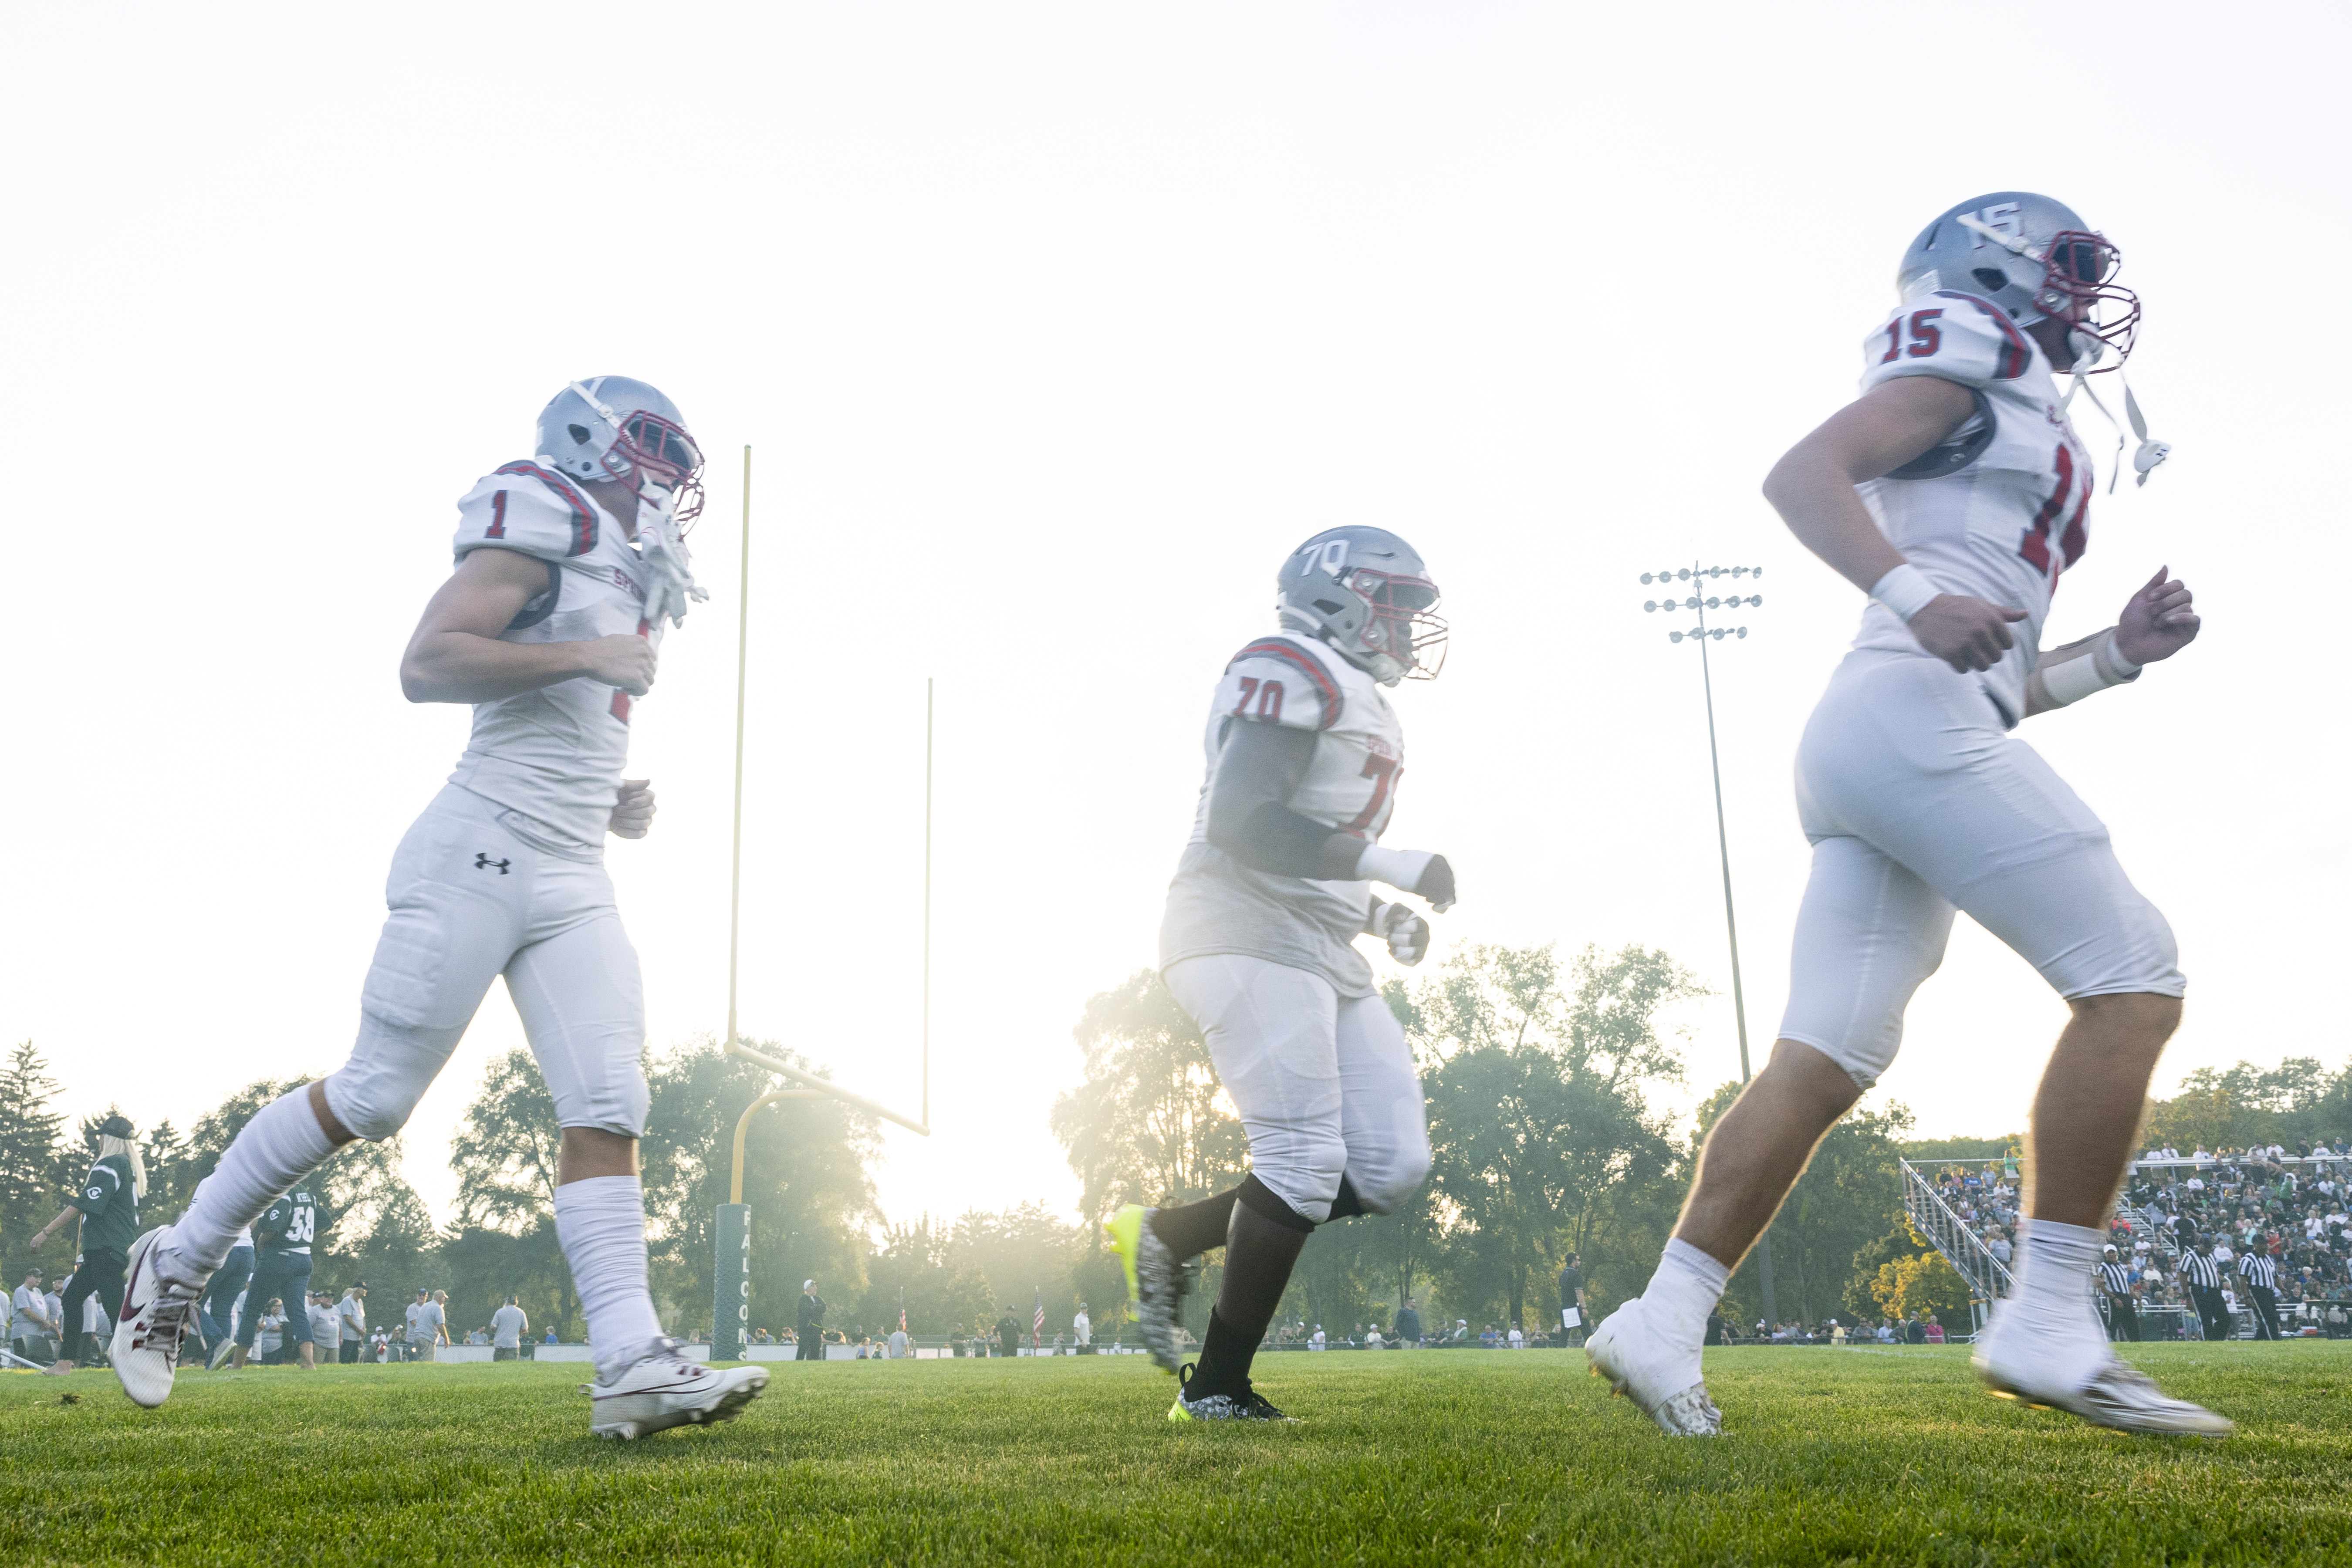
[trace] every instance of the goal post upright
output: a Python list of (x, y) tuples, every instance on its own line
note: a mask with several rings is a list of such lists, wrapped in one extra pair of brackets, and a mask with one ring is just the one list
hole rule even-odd
[(746, 1138), (752, 1116), (771, 1103), (831, 1098), (928, 1137), (932, 889), (933, 680), (926, 678), (924, 837), (921, 962), (920, 1118), (913, 1119), (742, 1043), (739, 1019), (741, 864), (748, 674), (749, 592), (751, 545), (751, 447), (743, 448), (732, 822), (726, 1056), (750, 1061), (799, 1087), (773, 1089), (753, 1101), (738, 1119), (732, 1140), (729, 1201), (718, 1206), (714, 1234), (712, 1361), (741, 1361), (748, 1346), (751, 1287), (750, 1206), (743, 1201)]

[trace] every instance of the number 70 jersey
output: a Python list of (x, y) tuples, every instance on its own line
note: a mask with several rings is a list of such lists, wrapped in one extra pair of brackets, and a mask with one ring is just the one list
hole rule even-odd
[(1255, 639), (1233, 658), (1220, 680), (1205, 730), (1206, 773), (1192, 833), (1192, 843), (1205, 842), (1208, 799), (1223, 748), (1235, 722), (1260, 722), (1311, 731), (1318, 737), (1309, 767), (1286, 805), (1301, 815), (1370, 841), (1378, 841), (1392, 812), (1404, 762), (1402, 729), (1383, 687), (1320, 641), (1299, 634), (1278, 632)]

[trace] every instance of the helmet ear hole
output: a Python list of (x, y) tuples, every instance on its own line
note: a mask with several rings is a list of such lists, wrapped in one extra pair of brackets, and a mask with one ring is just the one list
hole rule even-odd
[(569, 424), (566, 428), (572, 440), (578, 444), (586, 445), (590, 438), (590, 431), (585, 427), (577, 424)]
[(1981, 287), (1990, 291), (1997, 291), (2009, 286), (2011, 280), (2000, 269), (1990, 268), (1973, 268), (1971, 275)]
[(1344, 607), (1341, 604), (1325, 599), (1318, 599), (1312, 602), (1314, 607), (1327, 616), (1336, 616), (1341, 613)]

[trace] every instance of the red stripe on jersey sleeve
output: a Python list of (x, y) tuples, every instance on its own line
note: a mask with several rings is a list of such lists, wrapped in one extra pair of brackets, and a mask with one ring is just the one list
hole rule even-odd
[(1322, 712), (1318, 730), (1328, 730), (1336, 723), (1341, 706), (1341, 694), (1328, 674), (1313, 657), (1285, 641), (1270, 638), (1251, 644), (1235, 656), (1227, 668), (1249, 658), (1270, 658), (1283, 661), (1301, 670), (1315, 683), (1321, 695)]
[(1975, 306), (1991, 320), (2003, 336), (2005, 342), (1995, 369), (1995, 379), (2013, 379), (2022, 374), (2032, 360), (2032, 346), (2008, 315), (1995, 305), (1975, 295), (1955, 290), (1937, 290), (1937, 296), (1964, 300)]
[(572, 542), (566, 553), (570, 556), (583, 555), (593, 551), (596, 545), (598, 531), (595, 510), (563, 476), (530, 462), (518, 461), (495, 470), (499, 475), (526, 475), (539, 479), (563, 500), (572, 510)]

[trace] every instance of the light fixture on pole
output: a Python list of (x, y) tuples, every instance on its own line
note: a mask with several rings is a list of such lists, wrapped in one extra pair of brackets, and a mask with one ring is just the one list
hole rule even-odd
[[(1643, 585), (1663, 584), (1668, 592), (1677, 592), (1677, 584), (1687, 590), (1676, 597), (1643, 602), (1644, 613), (1687, 611), (1696, 614), (1696, 626), (1669, 632), (1670, 642), (1696, 641), (1700, 650), (1711, 768), (1718, 826), (1718, 845), (1743, 1086), (1751, 1077), (1720, 773), (1719, 757), (1713, 714), (1708, 643), (1747, 638), (1748, 627), (1709, 625), (1707, 612), (1761, 606), (1761, 594), (1713, 593), (1727, 578), (1735, 591), (1748, 578), (1761, 579), (1761, 567), (1695, 566), (1641, 575)], [(1766, 1323), (1778, 1323), (1769, 1226), (1758, 1243), (1757, 1257)]]

